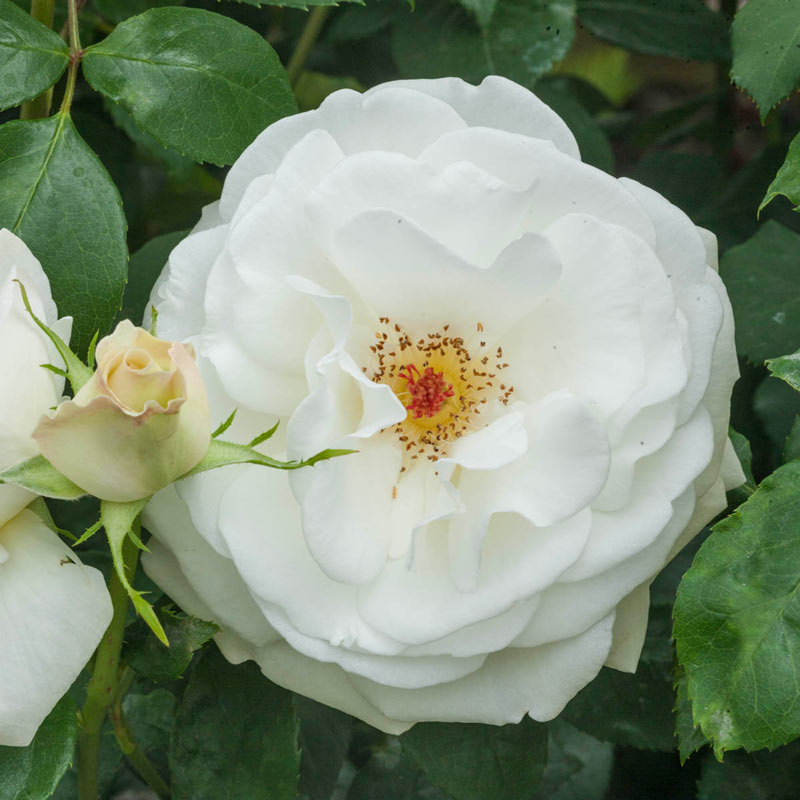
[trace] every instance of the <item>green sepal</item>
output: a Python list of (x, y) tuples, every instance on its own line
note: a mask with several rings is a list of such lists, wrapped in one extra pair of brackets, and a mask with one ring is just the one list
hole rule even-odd
[(56, 499), (75, 500), (88, 494), (61, 473), (42, 455), (37, 455), (0, 472), (0, 483), (15, 485), (33, 492), (41, 496)]
[[(66, 365), (66, 374), (75, 395), (86, 384), (93, 374), (93, 370), (82, 362), (63, 340), (35, 315), (32, 309), (24, 286), (20, 281), (16, 281), (20, 288), (24, 305), (27, 311), (36, 324), (47, 336), (48, 336)], [(91, 350), (91, 357), (93, 358), (94, 348), (92, 345)], [(96, 341), (96, 334), (91, 344)]]
[(151, 498), (147, 497), (139, 500), (122, 503), (102, 500), (100, 504), (101, 522), (106, 531), (115, 570), (120, 581), (127, 592), (134, 607), (156, 636), (164, 645), (169, 646), (167, 636), (150, 603), (145, 600), (143, 593), (135, 590), (131, 585), (125, 570), (123, 554), (123, 546), (128, 536), (133, 542), (141, 544), (138, 534), (134, 532), (134, 526), (139, 515)]
[(334, 449), (326, 449), (305, 460), (284, 462), (274, 459), (259, 452), (248, 445), (238, 444), (217, 439), (212, 439), (208, 451), (201, 461), (191, 470), (178, 480), (213, 469), (230, 465), (249, 463), (285, 470), (292, 470), (313, 465), (323, 460), (358, 452), (354, 450)]
[(231, 413), (227, 419), (218, 426), (211, 434), (211, 439), (216, 438), (223, 434), (232, 424), (235, 418), (239, 408), (235, 408)]

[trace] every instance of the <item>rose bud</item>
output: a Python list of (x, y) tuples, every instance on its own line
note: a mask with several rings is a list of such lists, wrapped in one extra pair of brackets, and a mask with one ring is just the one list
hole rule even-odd
[(161, 340), (126, 320), (121, 322), (113, 333), (99, 342), (96, 353), (98, 367), (91, 379), (79, 390), (74, 399), (65, 401), (49, 416), (43, 417), (33, 435), (42, 453), (56, 468), (87, 492), (103, 500), (126, 502), (148, 497), (187, 472), (202, 459), (210, 443), (209, 413), (205, 387), (194, 358), (192, 345)]

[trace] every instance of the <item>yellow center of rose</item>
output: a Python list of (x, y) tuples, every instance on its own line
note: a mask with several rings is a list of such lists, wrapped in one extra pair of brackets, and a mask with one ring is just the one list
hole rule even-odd
[(434, 462), (446, 455), (448, 443), (486, 424), (481, 414), (492, 399), (506, 405), (515, 387), (506, 385), (502, 378), (502, 371), (509, 365), (503, 361), (502, 347), (490, 348), (482, 337), (483, 325), (477, 322), (474, 342), (467, 346), (463, 337), (452, 334), (449, 324), (414, 340), (404, 328), (387, 317), (380, 317), (380, 328), (375, 334), (376, 342), (369, 347), (374, 356), (371, 368), (362, 368), (374, 382), (387, 384), (407, 409), (407, 417), (389, 430), (404, 446), (406, 467), (409, 461), (424, 458)]

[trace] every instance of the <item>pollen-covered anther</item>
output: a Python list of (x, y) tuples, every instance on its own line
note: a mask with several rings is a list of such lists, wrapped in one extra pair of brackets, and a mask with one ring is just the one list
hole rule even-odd
[[(492, 402), (507, 405), (514, 388), (494, 381), (509, 364), (499, 361), (491, 372), (481, 367), (492, 367), (489, 353), (494, 352), (495, 359), (502, 359), (502, 347), (489, 351), (484, 337), (470, 345), (477, 351), (473, 356), (463, 338), (451, 332), (449, 323), (439, 329), (425, 332), (413, 339), (404, 328), (387, 317), (379, 317), (381, 329), (375, 333), (372, 345), (368, 345), (370, 367), (364, 369), (374, 382), (388, 385), (408, 411), (406, 418), (385, 431), (397, 437), (404, 453), (404, 470), (420, 456), (434, 462), (447, 455), (448, 444), (488, 424), (487, 410)], [(484, 333), (484, 325), (480, 321), (471, 337)]]

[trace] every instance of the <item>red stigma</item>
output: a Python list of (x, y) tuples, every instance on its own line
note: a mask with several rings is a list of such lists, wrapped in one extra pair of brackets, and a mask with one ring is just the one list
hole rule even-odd
[(446, 383), (442, 373), (434, 371), (432, 367), (426, 367), (424, 373), (420, 373), (417, 367), (413, 365), (402, 366), (398, 371), (401, 377), (405, 380), (412, 399), (406, 407), (408, 411), (413, 413), (416, 420), (422, 417), (433, 417), (439, 412), (447, 399), (455, 396), (452, 384)]

